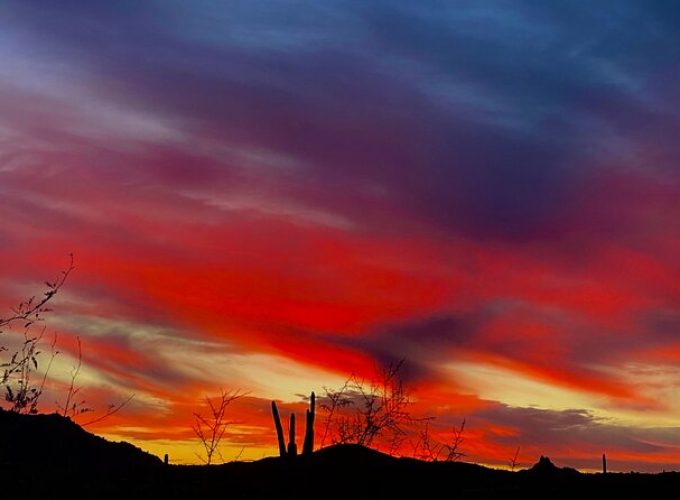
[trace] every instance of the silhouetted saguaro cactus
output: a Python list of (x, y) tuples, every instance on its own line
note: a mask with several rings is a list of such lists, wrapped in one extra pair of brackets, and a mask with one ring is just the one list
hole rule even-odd
[(312, 392), (310, 398), (310, 408), (306, 410), (306, 424), (305, 435), (303, 443), (303, 455), (311, 455), (313, 451), (314, 443), (314, 433), (315, 411), (315, 394), (316, 393)]
[(607, 473), (607, 467), (606, 454), (603, 453), (602, 456), (602, 473), (605, 474)]
[[(295, 440), (295, 414), (291, 413), (290, 417), (289, 432), (289, 440), (287, 448), (284, 440), (283, 429), (281, 422), (280, 415), (275, 401), (272, 401), (272, 413), (276, 430), (280, 456), (293, 458), (297, 456), (298, 450)], [(310, 397), (310, 408), (306, 410), (306, 424), (302, 454), (305, 455), (311, 455), (314, 447), (315, 400), (315, 393), (313, 391)]]
[(284, 439), (283, 430), (281, 423), (280, 417), (275, 401), (272, 401), (272, 414), (274, 419), (277, 435), (280, 457), (286, 457), (286, 448)]
[(295, 441), (295, 414), (291, 413), (290, 417), (289, 432), (288, 455), (290, 458), (297, 456), (297, 445)]

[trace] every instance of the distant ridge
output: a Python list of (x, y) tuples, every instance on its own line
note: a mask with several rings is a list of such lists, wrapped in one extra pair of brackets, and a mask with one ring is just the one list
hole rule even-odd
[(556, 467), (548, 457), (542, 457), (532, 468), (516, 472), (494, 469), (463, 462), (426, 462), (410, 458), (397, 458), (362, 446), (347, 444), (329, 446), (310, 455), (289, 459), (271, 457), (253, 462), (233, 462), (211, 466), (163, 465), (160, 459), (128, 443), (115, 443), (89, 433), (70, 420), (58, 415), (20, 415), (0, 410), (0, 490), (6, 498), (100, 498), (103, 492), (129, 500), (136, 498), (190, 499), (195, 498), (328, 500), (380, 499), (463, 498), (486, 499), (508, 498), (573, 499), (580, 496), (590, 497), (643, 496), (660, 499), (662, 492), (680, 490), (680, 474), (581, 474), (573, 469)]
[(577, 475), (581, 473), (575, 469), (567, 467), (562, 467), (562, 468), (555, 466), (549, 458), (545, 456), (541, 456), (538, 462), (529, 469), (521, 472), (534, 475), (551, 477), (561, 475)]

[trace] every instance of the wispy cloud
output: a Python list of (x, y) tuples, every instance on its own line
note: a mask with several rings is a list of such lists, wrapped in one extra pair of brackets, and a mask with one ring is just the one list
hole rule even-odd
[[(53, 327), (61, 332), (71, 361), (75, 334), (84, 338), (89, 389), (102, 401), (127, 387), (142, 395), (128, 415), (119, 414), (107, 429), (158, 444), (172, 438), (186, 446), (184, 427), (198, 396), (217, 384), (250, 387), (253, 399), (240, 410), (255, 428), (265, 429), (266, 397), (297, 400), (296, 393), (339, 382), (351, 372), (369, 373), (373, 365), (407, 357), (407, 378), (421, 396), (419, 410), (437, 411), (455, 401), (471, 420), (478, 419), (476, 458), (499, 463), (517, 441), (557, 449), (566, 462), (587, 466), (586, 455), (611, 442), (623, 466), (655, 468), (642, 462), (671, 463), (677, 436), (670, 423), (679, 409), (667, 400), (680, 381), (670, 368), (680, 357), (675, 335), (680, 307), (680, 224), (677, 128), (678, 11), (674, 5), (629, 0), (582, 5), (560, 2), (469, 2), (335, 1), (303, 6), (296, 1), (274, 2), (48, 2), (5, 1), (0, 8), (0, 229), (0, 305), (8, 305), (51, 275), (70, 251), (76, 253), (77, 270), (60, 299)], [(268, 449), (267, 433), (246, 426), (238, 439)], [(558, 429), (566, 421), (575, 428), (567, 448)], [(152, 414), (160, 408), (170, 433), (164, 436)]]

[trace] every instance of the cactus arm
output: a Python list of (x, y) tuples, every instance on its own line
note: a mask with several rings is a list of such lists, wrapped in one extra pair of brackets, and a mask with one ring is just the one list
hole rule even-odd
[(316, 393), (312, 392), (310, 398), (310, 408), (306, 412), (306, 423), (305, 436), (303, 444), (303, 455), (311, 455), (313, 451), (314, 445), (314, 433), (315, 411), (315, 394)]
[(281, 457), (286, 457), (286, 448), (284, 439), (283, 430), (278, 410), (275, 401), (272, 401), (272, 413), (276, 429), (278, 442), (279, 452)]
[(289, 435), (288, 452), (288, 456), (292, 458), (297, 455), (297, 445), (295, 441), (295, 414), (291, 412), (290, 419)]

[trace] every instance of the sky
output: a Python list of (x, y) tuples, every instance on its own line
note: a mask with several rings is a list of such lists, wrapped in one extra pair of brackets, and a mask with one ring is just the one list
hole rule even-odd
[[(47, 411), (64, 395), (81, 338), (83, 366), (78, 378), (83, 398), (97, 411), (134, 393), (134, 399), (121, 411), (88, 429), (114, 439), (124, 439), (178, 463), (195, 463), (199, 446), (190, 428), (202, 397), (226, 388), (249, 393), (232, 406), (233, 422), (222, 454), (253, 459), (277, 452), (268, 403), (277, 398), (286, 411), (303, 407), (302, 395), (340, 385), (352, 373), (368, 378), (378, 368), (404, 358), (404, 379), (414, 400), (413, 414), (436, 416), (431, 428), (443, 438), (466, 418), (465, 459), (504, 467), (520, 446), (519, 462), (527, 467), (545, 453), (559, 464), (596, 470), (605, 451), (611, 471), (680, 469), (680, 142), (680, 8), (671, 1), (334, 1), (171, 1), (0, 0), (0, 311), (37, 292), (75, 257), (75, 270), (54, 301), (46, 325), (59, 345), (43, 407)], [(3, 345), (14, 345), (18, 332), (4, 332)]]

